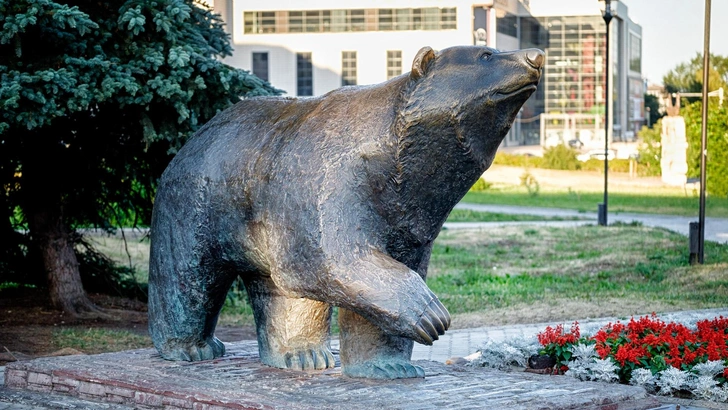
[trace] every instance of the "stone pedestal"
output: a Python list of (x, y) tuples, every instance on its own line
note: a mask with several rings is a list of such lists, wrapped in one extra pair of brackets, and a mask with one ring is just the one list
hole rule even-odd
[(662, 146), (661, 158), (662, 181), (667, 184), (677, 186), (684, 186), (687, 181), (687, 152), (688, 144), (686, 139), (686, 135), (684, 118), (680, 116), (667, 116), (662, 119), (661, 148)]
[(256, 342), (226, 343), (227, 353), (223, 358), (195, 363), (164, 361), (153, 348), (88, 356), (74, 356), (47, 358), (9, 364), (6, 369), (5, 386), (16, 389), (73, 396), (88, 400), (132, 406), (137, 409), (184, 409), (207, 410), (240, 409), (478, 409), (567, 409), (622, 410), (654, 409), (660, 404), (641, 387), (593, 382), (580, 382), (570, 377), (532, 374), (521, 371), (503, 372), (488, 369), (446, 365), (431, 361), (415, 361), (427, 371), (424, 379), (377, 380), (342, 377), (340, 367), (320, 372), (289, 371), (267, 367), (259, 362)]

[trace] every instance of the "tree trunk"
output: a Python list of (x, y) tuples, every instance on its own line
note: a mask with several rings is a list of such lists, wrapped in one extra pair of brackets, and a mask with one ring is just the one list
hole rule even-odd
[(74, 317), (98, 317), (101, 312), (89, 299), (83, 288), (79, 270), (79, 265), (71, 238), (63, 220), (60, 204), (55, 210), (46, 205), (35, 208), (28, 216), (29, 225), (31, 236), (39, 251), (48, 280), (51, 301), (54, 307), (61, 310)]

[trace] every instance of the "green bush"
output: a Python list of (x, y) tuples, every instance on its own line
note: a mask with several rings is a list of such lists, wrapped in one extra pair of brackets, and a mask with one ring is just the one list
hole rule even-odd
[(577, 151), (564, 144), (560, 144), (555, 146), (546, 148), (544, 151), (543, 162), (543, 168), (561, 170), (577, 170), (581, 169), (581, 164), (577, 157)]
[(492, 185), (493, 184), (487, 182), (481, 177), (473, 184), (469, 191), (472, 192), (480, 192), (487, 191)]
[[(719, 105), (717, 101), (710, 101), (708, 115), (708, 131), (706, 173), (706, 190), (709, 194), (724, 198), (728, 197), (728, 104)], [(698, 178), (700, 174), (701, 129), (702, 121), (702, 105), (700, 101), (684, 105), (681, 114), (685, 118), (688, 147), (688, 177)]]
[(513, 166), (531, 168), (541, 168), (543, 162), (543, 158), (529, 155), (524, 155), (510, 154), (501, 152), (497, 152), (494, 160), (493, 164), (509, 166)]
[(638, 174), (646, 176), (661, 176), (661, 139), (662, 121), (661, 119), (654, 123), (652, 128), (644, 127), (638, 132), (638, 136), (641, 141), (638, 151), (639, 155), (638, 164)]
[(526, 187), (527, 190), (530, 196), (535, 197), (539, 195), (540, 189), (540, 185), (535, 177), (530, 172), (526, 171), (520, 178), (522, 186)]
[[(629, 164), (630, 160), (626, 159), (612, 159), (608, 161), (609, 172), (616, 172), (629, 173)], [(604, 161), (600, 159), (593, 158), (581, 163), (581, 170), (594, 171), (604, 172)]]

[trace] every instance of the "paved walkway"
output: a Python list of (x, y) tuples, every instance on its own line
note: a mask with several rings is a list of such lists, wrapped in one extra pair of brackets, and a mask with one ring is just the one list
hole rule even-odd
[[(510, 225), (527, 225), (574, 226), (588, 224), (597, 224), (597, 212), (581, 212), (574, 210), (502, 205), (486, 205), (466, 203), (460, 203), (454, 208), (459, 209), (468, 209), (476, 211), (512, 214), (523, 214), (550, 217), (580, 217), (589, 219), (578, 221), (546, 221), (540, 222), (536, 221), (522, 222), (487, 222), (483, 223), (473, 222), (446, 223), (445, 227), (449, 229), (462, 228), (471, 228)], [(660, 227), (689, 236), (689, 222), (697, 222), (698, 218), (669, 215), (633, 213), (608, 213), (608, 223), (620, 222), (627, 223), (635, 221), (641, 222), (645, 226)], [(723, 243), (728, 243), (728, 218), (720, 218), (706, 217), (705, 224), (705, 240)]]

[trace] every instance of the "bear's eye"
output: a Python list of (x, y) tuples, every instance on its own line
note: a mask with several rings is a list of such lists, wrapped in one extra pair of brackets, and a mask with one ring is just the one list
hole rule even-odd
[(493, 52), (486, 51), (479, 57), (484, 60), (487, 60), (491, 57), (492, 53)]

